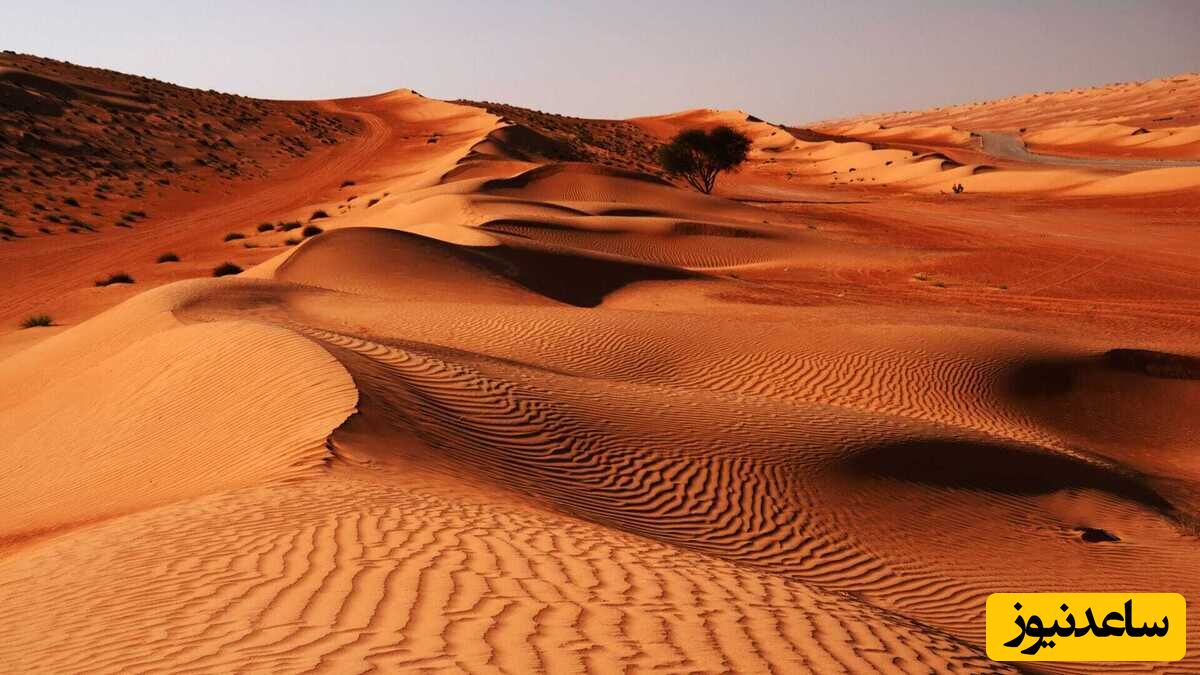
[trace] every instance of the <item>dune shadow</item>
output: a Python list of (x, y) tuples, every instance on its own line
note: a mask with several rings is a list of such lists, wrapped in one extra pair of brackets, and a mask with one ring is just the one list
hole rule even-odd
[(1081, 380), (1086, 374), (1107, 371), (1117, 371), (1154, 378), (1169, 379), (1200, 380), (1200, 358), (1195, 357), (1143, 349), (1115, 348), (1097, 356), (1067, 357), (1055, 359), (1037, 359), (1022, 362), (1009, 369), (1001, 383), (1006, 393), (1023, 398), (1065, 395), (1079, 389)]
[(1065, 359), (1044, 359), (1024, 361), (1007, 372), (1001, 384), (1006, 393), (1022, 398), (1063, 395), (1075, 390), (1079, 372), (1088, 364), (1086, 359)]
[(1158, 378), (1196, 380), (1200, 380), (1200, 358), (1150, 350), (1117, 348), (1104, 353), (1104, 363), (1112, 368)]
[(629, 284), (645, 281), (662, 281), (701, 278), (701, 276), (681, 269), (610, 258), (507, 245), (496, 247), (472, 249), (460, 251), (494, 272), (502, 275), (534, 292), (554, 300), (579, 307), (596, 307), (611, 293)]
[(668, 187), (674, 187), (672, 184), (656, 176), (619, 168), (592, 164), (569, 162), (561, 162), (535, 167), (512, 177), (491, 179), (483, 183), (480, 189), (481, 193), (500, 190), (525, 188), (537, 181), (564, 174), (574, 177), (583, 176), (597, 176), (630, 180)]
[(900, 441), (868, 447), (843, 463), (843, 468), (854, 475), (897, 480), (937, 487), (991, 492), (1027, 496), (1046, 495), (1065, 490), (1095, 490), (1143, 505), (1167, 516), (1175, 510), (1170, 503), (1134, 474), (1044, 450), (1012, 444), (940, 439), (921, 439)]
[(503, 297), (509, 303), (519, 297), (510, 295), (515, 286), (554, 301), (584, 308), (597, 307), (608, 294), (635, 282), (712, 278), (688, 270), (586, 251), (557, 248), (499, 232), (496, 244), (483, 246), (462, 245), (410, 232), (380, 228), (343, 228), (324, 233), (301, 246), (275, 273), (276, 279), (329, 288), (342, 288), (339, 283), (376, 293), (396, 293), (408, 296), (419, 292), (422, 282), (433, 282), (442, 298), (458, 295), (463, 298)]

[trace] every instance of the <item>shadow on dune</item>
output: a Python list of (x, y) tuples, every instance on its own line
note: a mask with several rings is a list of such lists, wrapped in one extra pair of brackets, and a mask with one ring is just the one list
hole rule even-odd
[(1104, 360), (1109, 367), (1152, 377), (1175, 379), (1200, 380), (1200, 358), (1140, 349), (1114, 349), (1105, 353)]
[(1037, 449), (999, 443), (961, 440), (929, 439), (900, 441), (873, 446), (855, 455), (842, 465), (855, 475), (898, 480), (938, 487), (1032, 496), (1050, 494), (1058, 491), (1087, 489), (1099, 491), (1146, 506), (1164, 515), (1173, 515), (1174, 509), (1171, 504), (1135, 475), (1122, 473), (1119, 469), (1090, 463), (1071, 457)]
[(1018, 364), (1009, 371), (1002, 383), (1004, 389), (1010, 394), (1020, 398), (1063, 395), (1071, 392), (1076, 388), (1080, 370), (1089, 366), (1089, 359), (1046, 359), (1026, 361)]
[(1078, 390), (1083, 379), (1090, 374), (1116, 371), (1155, 378), (1189, 380), (1200, 380), (1200, 358), (1150, 350), (1117, 348), (1098, 356), (1071, 358), (1030, 360), (1017, 365), (1008, 372), (1004, 385), (1008, 392), (1021, 398), (1062, 395)]
[(494, 143), (505, 156), (522, 161), (548, 161), (553, 162), (578, 161), (582, 159), (573, 150), (569, 144), (549, 137), (527, 127), (514, 124), (515, 125), (500, 128), (488, 134), (487, 140)]
[(653, 175), (611, 167), (582, 163), (562, 162), (537, 167), (512, 177), (492, 179), (482, 185), (481, 192), (506, 189), (523, 188), (537, 181), (561, 174), (567, 174), (573, 177), (589, 175), (639, 181), (666, 187), (675, 187), (666, 181)]
[(679, 269), (591, 255), (561, 252), (505, 244), (497, 247), (470, 249), (464, 252), (484, 266), (543, 296), (578, 307), (597, 307), (607, 295), (623, 287), (636, 282), (676, 280), (700, 277), (695, 274)]
[(681, 220), (674, 223), (664, 230), (645, 229), (638, 231), (640, 223), (635, 220), (630, 223), (627, 229), (598, 229), (592, 230), (565, 222), (556, 222), (548, 220), (539, 220), (506, 218), (492, 220), (479, 225), (480, 229), (508, 234), (514, 234), (509, 230), (524, 228), (564, 232), (573, 232), (592, 237), (607, 236), (619, 236), (633, 234), (648, 234), (664, 237), (716, 237), (734, 239), (748, 239), (777, 240), (782, 238), (776, 234), (748, 227), (737, 227), (714, 223)]
[(623, 217), (666, 217), (664, 211), (645, 208), (625, 207), (618, 207), (620, 208), (603, 209), (597, 210), (591, 215)]
[(562, 250), (510, 238), (495, 245), (460, 245), (404, 231), (376, 228), (347, 228), (327, 232), (305, 243), (275, 272), (276, 279), (336, 290), (387, 297), (394, 295), (408, 297), (435, 296), (444, 301), (458, 295), (465, 301), (489, 301), (505, 303), (526, 303), (537, 298), (527, 292), (578, 307), (597, 307), (607, 295), (629, 284), (643, 281), (700, 278), (704, 276), (676, 268), (643, 263), (614, 256)]

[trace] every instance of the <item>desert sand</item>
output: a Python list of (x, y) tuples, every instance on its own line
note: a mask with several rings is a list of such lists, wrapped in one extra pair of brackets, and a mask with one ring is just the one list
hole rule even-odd
[[(993, 591), (1200, 591), (1200, 468), (1194, 455), (1200, 428), (1200, 168), (1116, 169), (1104, 159), (1193, 159), (1197, 76), (805, 126), (772, 125), (741, 111), (698, 110), (620, 121), (574, 119), (498, 103), (432, 100), (410, 90), (326, 102), (266, 102), (188, 90), (138, 78), (5, 53), (0, 58), (3, 128), (0, 346), (0, 667), (4, 672), (1011, 672), (984, 653), (984, 600)], [(749, 163), (706, 196), (667, 181), (653, 165), (653, 146), (682, 128), (732, 124), (754, 139)], [(975, 141), (983, 131), (1016, 134), (1032, 151), (1097, 161), (1058, 167), (991, 156)], [(1087, 130), (1098, 125), (1146, 126), (1156, 142), (1135, 145)], [(1200, 632), (1192, 631), (1179, 672), (1200, 670)], [(147, 141), (105, 144), (92, 119)], [(1094, 672), (1096, 664), (1044, 663), (1041, 672)], [(45, 313), (53, 325), (21, 329), (23, 318)], [(212, 277), (225, 261), (245, 271)], [(118, 272), (135, 281), (96, 286)]]

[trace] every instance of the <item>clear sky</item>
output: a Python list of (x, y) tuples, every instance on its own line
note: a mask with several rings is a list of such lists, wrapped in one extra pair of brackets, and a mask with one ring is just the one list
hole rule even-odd
[(322, 98), (359, 95), (408, 86), (432, 97), (501, 101), (559, 113), (593, 117), (626, 117), (699, 107), (740, 108), (772, 121), (796, 123), (863, 113), (912, 109), (1039, 91), (1144, 79), (1200, 69), (1200, 0), (950, 2), (942, 0), (676, 2), (672, 0), (523, 2), (519, 1), (323, 2), (260, 0), (77, 2), (4, 0), (0, 12), (0, 48), (155, 77), (180, 84), (268, 98)]

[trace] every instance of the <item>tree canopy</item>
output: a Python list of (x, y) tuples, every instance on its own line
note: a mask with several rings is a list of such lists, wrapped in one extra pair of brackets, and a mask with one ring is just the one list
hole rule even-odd
[(659, 164), (669, 175), (681, 177), (698, 190), (706, 194), (712, 193), (719, 172), (736, 169), (747, 157), (751, 142), (749, 138), (728, 126), (721, 125), (706, 132), (701, 129), (689, 129), (681, 131), (667, 144), (660, 146), (658, 156)]

